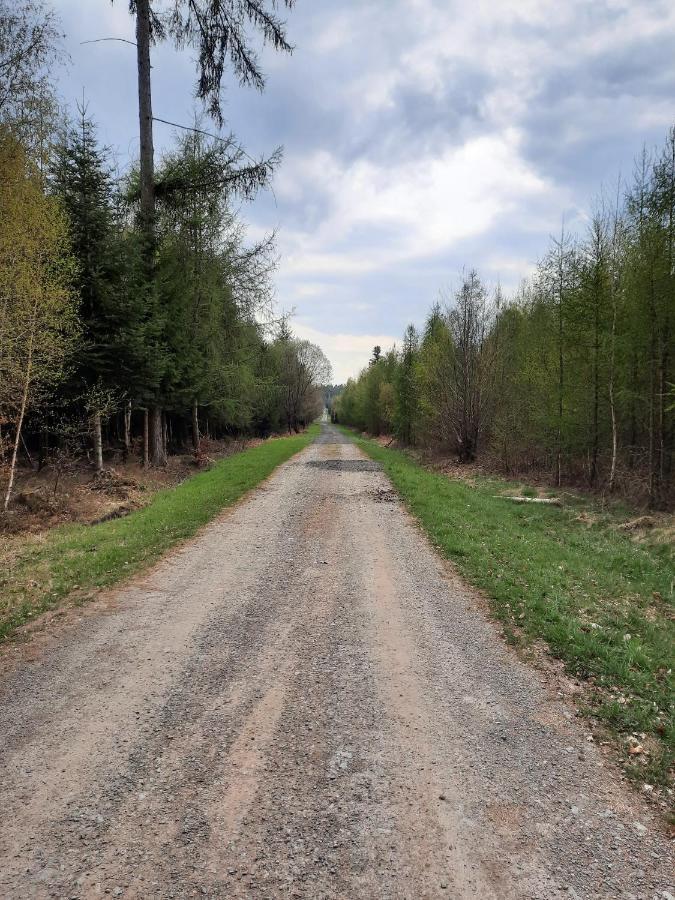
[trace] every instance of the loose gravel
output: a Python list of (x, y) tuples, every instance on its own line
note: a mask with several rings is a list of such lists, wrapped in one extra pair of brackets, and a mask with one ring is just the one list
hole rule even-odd
[(475, 595), (440, 561), (402, 507), (384, 474), (329, 425), (317, 442), (278, 470), (262, 487), (143, 578), (54, 627), (14, 662), (4, 650), (6, 673), (0, 684), (0, 897), (253, 898), (623, 898), (665, 900), (674, 895), (672, 849), (646, 805), (621, 784), (570, 709), (540, 674), (518, 660), (506, 646)]

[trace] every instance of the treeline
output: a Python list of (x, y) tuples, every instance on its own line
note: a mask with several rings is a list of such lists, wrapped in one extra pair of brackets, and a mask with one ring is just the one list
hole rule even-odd
[(581, 238), (563, 231), (551, 244), (535, 275), (507, 302), (498, 290), (489, 291), (474, 270), (467, 275), (454, 297), (446, 297), (432, 308), (420, 334), (410, 325), (400, 346), (383, 355), (378, 346), (368, 367), (349, 383), (332, 408), (335, 419), (375, 434), (394, 433), (405, 443), (456, 455), (460, 461), (482, 460), (506, 473), (549, 473), (556, 484), (584, 483), (594, 489), (619, 492), (657, 508), (669, 506), (673, 498), (673, 444), (675, 436), (675, 391), (673, 369), (675, 322), (675, 128), (659, 153), (639, 157), (631, 185), (621, 186), (612, 200), (601, 202)]
[(178, 134), (171, 149), (154, 167), (152, 235), (141, 215), (141, 186), (137, 167), (119, 177), (109, 151), (100, 144), (93, 121), (83, 107), (76, 122), (65, 122), (47, 76), (58, 55), (58, 28), (52, 13), (40, 2), (10, 3), (0, 0), (0, 72), (11, 89), (0, 93), (0, 464), (5, 477), (5, 505), (9, 504), (17, 461), (21, 455), (41, 465), (64, 456), (88, 455), (99, 470), (109, 449), (123, 455), (138, 452), (146, 464), (164, 465), (168, 451), (189, 448), (200, 454), (200, 435), (259, 434), (300, 428), (324, 408), (320, 385), (330, 380), (330, 367), (319, 347), (293, 337), (284, 318), (274, 323), (270, 277), (275, 262), (272, 236), (251, 247), (234, 206), (268, 184), (278, 158), (253, 164), (233, 138), (208, 137), (197, 125)]

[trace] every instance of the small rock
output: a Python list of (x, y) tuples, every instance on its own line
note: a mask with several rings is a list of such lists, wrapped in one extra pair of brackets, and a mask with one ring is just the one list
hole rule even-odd
[(642, 823), (638, 822), (634, 822), (634, 827), (636, 831), (640, 834), (644, 834), (647, 832), (647, 828)]

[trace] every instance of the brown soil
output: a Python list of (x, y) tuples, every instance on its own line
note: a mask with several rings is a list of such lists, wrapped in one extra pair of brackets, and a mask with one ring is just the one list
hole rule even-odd
[(97, 477), (88, 463), (82, 462), (69, 465), (68, 470), (59, 474), (48, 464), (40, 472), (27, 468), (19, 469), (11, 507), (7, 514), (0, 516), (0, 533), (7, 535), (38, 535), (55, 526), (66, 523), (91, 524), (106, 518), (124, 514), (148, 503), (157, 491), (177, 484), (211, 462), (259, 442), (255, 440), (204, 441), (199, 467), (191, 453), (170, 456), (166, 468), (144, 468), (135, 458), (124, 464), (120, 459), (107, 463), (103, 473)]

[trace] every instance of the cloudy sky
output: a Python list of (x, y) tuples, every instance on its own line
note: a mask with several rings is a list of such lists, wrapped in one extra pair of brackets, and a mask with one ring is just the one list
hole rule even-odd
[[(254, 156), (284, 145), (284, 162), (275, 179), (274, 191), (242, 210), (253, 237), (277, 228), (280, 263), (275, 281), (279, 307), (295, 311), (294, 331), (319, 343), (333, 363), (335, 379), (341, 382), (367, 362), (373, 344), (392, 345), (410, 321), (420, 325), (440, 289), (456, 287), (463, 268), (475, 266), (491, 285), (499, 280), (508, 291), (533, 269), (562, 220), (580, 231), (602, 184), (613, 185), (619, 172), (629, 178), (634, 156), (642, 147), (659, 145), (675, 118), (675, 4), (667, 0), (358, 0), (299, 0), (287, 20), (293, 56), (261, 55), (269, 84), (263, 96), (230, 84), (225, 91), (227, 125)], [(134, 47), (120, 43), (81, 44), (90, 38), (135, 36), (125, 0), (53, 0), (61, 17), (72, 62), (61, 76), (61, 92), (73, 103), (84, 95), (105, 142), (115, 150), (122, 167), (138, 153)], [(194, 66), (189, 52), (178, 53), (168, 46), (155, 49), (153, 59), (154, 115), (188, 125), (194, 116)], [(156, 125), (156, 150), (169, 145), (172, 129)]]

